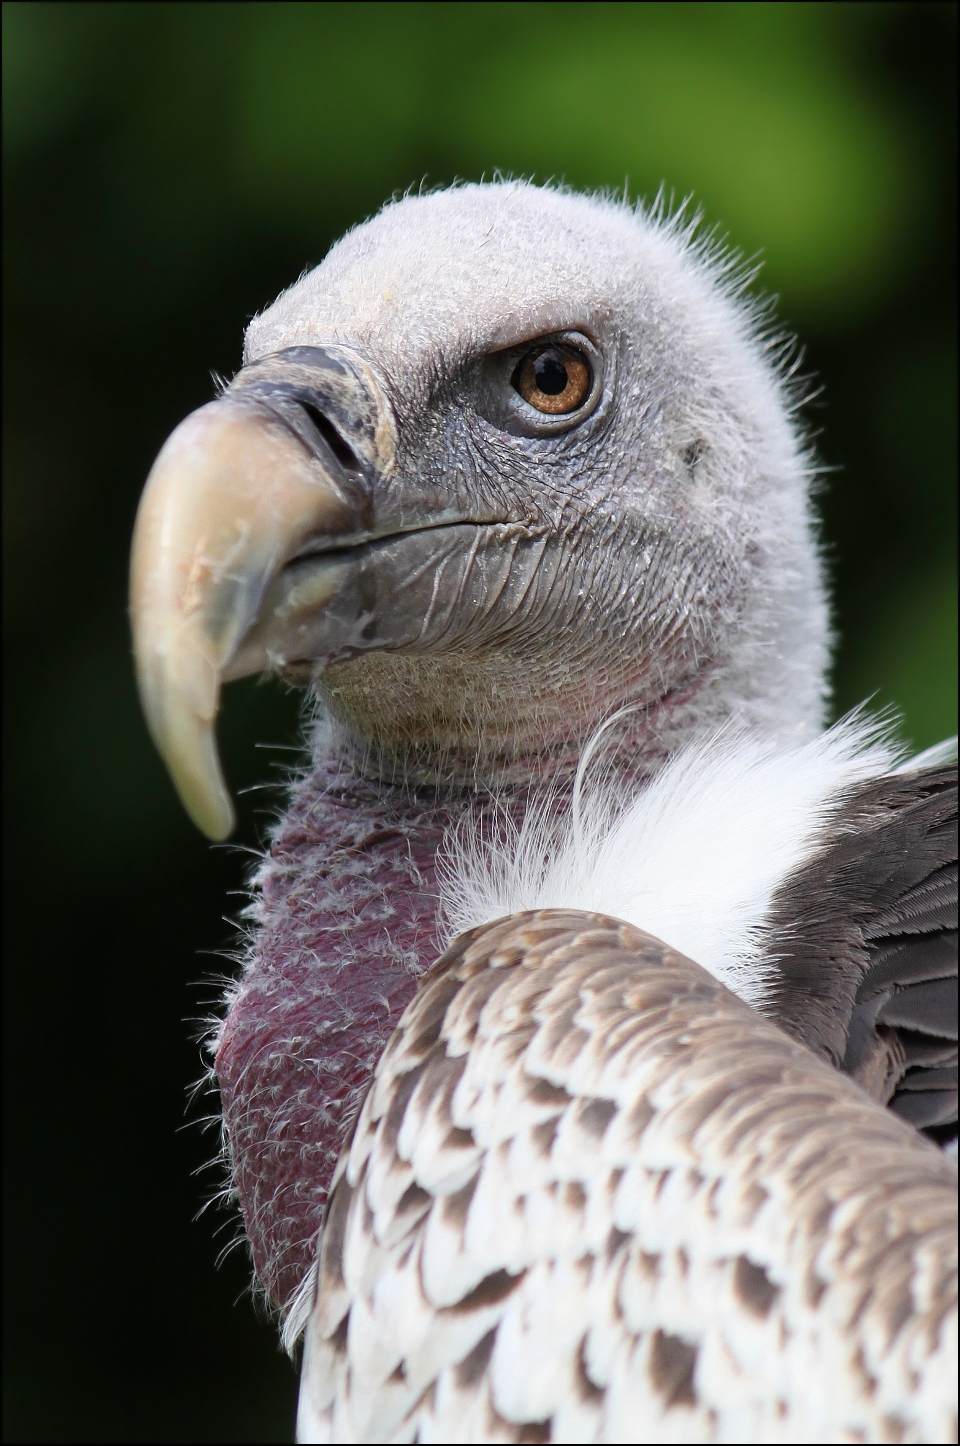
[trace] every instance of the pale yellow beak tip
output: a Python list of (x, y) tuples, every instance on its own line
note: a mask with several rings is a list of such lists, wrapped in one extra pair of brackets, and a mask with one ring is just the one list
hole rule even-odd
[(235, 811), (221, 770), (214, 730), (210, 724), (196, 718), (188, 719), (182, 717), (175, 736), (167, 735), (161, 746), (161, 752), (184, 808), (198, 828), (211, 840), (222, 841), (232, 833), (236, 823)]
[(212, 841), (219, 842), (226, 840), (233, 833), (236, 823), (235, 812), (229, 797), (224, 794), (219, 797), (212, 795), (209, 791), (200, 796), (194, 796), (184, 792), (181, 796), (182, 802), (191, 819), (204, 835)]
[[(198, 647), (177, 660), (178, 665), (171, 670), (157, 665), (155, 657), (137, 656), (138, 691), (149, 730), (183, 805), (193, 822), (209, 838), (220, 841), (228, 837), (235, 825), (235, 813), (221, 769), (215, 731), (220, 676)], [(171, 687), (171, 672), (177, 684)]]

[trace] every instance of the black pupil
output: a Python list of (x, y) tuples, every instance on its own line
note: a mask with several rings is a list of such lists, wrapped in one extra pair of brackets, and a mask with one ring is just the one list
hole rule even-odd
[(534, 361), (534, 375), (537, 387), (544, 394), (554, 396), (563, 392), (569, 383), (566, 368), (562, 362), (554, 355), (543, 353)]

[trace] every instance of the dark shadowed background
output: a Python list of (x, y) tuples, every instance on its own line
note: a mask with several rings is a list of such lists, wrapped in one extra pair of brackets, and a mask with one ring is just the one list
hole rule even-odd
[[(275, 790), (245, 792), (237, 848), (210, 848), (183, 817), (140, 721), (131, 672), (125, 606), (127, 550), (138, 494), (157, 449), (179, 418), (212, 396), (211, 369), (229, 376), (239, 366), (244, 322), (395, 190), (503, 170), (652, 195), (662, 179), (680, 198), (693, 191), (708, 219), (746, 253), (764, 252), (763, 284), (807, 345), (807, 366), (824, 387), (809, 415), (832, 473), (820, 503), (836, 598), (838, 711), (871, 694), (902, 709), (904, 734), (922, 747), (956, 730), (955, 6), (943, 4), (35, 5), (3, 6), (4, 248), (5, 963), (4, 1432), (8, 1441), (290, 1441), (296, 1376), (249, 1300), (243, 1249), (214, 1266), (236, 1225), (214, 1209), (194, 1220), (218, 1177), (197, 1172), (216, 1146), (194, 1123), (210, 1104), (187, 1105), (187, 1087), (202, 1071), (194, 1023), (208, 1004), (249, 858), (277, 801)], [(298, 699), (273, 684), (229, 689), (222, 734), (228, 778), (240, 789), (278, 778), (297, 736)]]

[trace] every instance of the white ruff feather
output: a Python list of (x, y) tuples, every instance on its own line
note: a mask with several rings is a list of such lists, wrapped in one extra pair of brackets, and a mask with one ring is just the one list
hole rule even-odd
[(886, 723), (855, 713), (814, 739), (793, 747), (728, 726), (677, 754), (646, 786), (629, 791), (600, 772), (590, 778), (601, 735), (589, 745), (580, 767), (571, 807), (558, 819), (549, 797), (533, 803), (518, 826), (504, 809), (494, 809), (493, 821), (470, 814), (447, 839), (441, 874), (441, 913), (449, 936), (517, 911), (550, 908), (582, 909), (621, 918), (659, 938), (698, 963), (755, 1008), (764, 1004), (772, 965), (763, 955), (763, 923), (778, 885), (813, 853), (837, 798), (852, 787), (891, 771), (902, 757)]

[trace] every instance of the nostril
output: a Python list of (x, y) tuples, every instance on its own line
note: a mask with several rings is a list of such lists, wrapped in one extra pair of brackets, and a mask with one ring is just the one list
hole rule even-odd
[(335, 427), (319, 408), (308, 402), (300, 401), (300, 405), (345, 470), (363, 475), (363, 468), (359, 459)]

